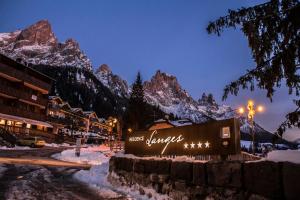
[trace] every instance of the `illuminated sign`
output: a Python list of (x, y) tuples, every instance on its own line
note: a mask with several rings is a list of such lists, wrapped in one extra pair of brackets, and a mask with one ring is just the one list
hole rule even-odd
[(226, 155), (240, 153), (240, 141), (239, 122), (235, 119), (227, 119), (229, 120), (213, 121), (201, 124), (196, 124), (184, 126), (147, 131), (139, 131), (130, 133), (127, 137), (125, 143), (125, 153), (137, 155), (172, 155)]

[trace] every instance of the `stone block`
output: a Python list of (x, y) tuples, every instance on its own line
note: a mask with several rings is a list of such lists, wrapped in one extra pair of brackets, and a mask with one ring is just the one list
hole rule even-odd
[(194, 162), (196, 163), (193, 163), (193, 182), (191, 182), (195, 185), (202, 186), (202, 185), (206, 185), (206, 181), (205, 174), (206, 174), (205, 167), (205, 163), (198, 162)]
[(171, 164), (171, 168), (170, 177), (172, 181), (180, 180), (184, 180), (187, 184), (191, 184), (193, 179), (193, 163), (189, 162), (172, 162)]
[(286, 162), (284, 164), (283, 162), (282, 173), (283, 187), (284, 189), (285, 199), (290, 200), (295, 200), (300, 198), (300, 184), (298, 183), (300, 179), (300, 164), (297, 164)]
[(207, 165), (207, 177), (209, 186), (226, 187), (230, 187), (241, 188), (242, 186), (242, 177), (241, 166), (241, 162), (237, 161), (228, 161), (224, 162), (208, 162)]
[(145, 173), (146, 163), (144, 160), (140, 159), (139, 160), (135, 160), (134, 167), (134, 172), (137, 173)]
[(248, 162), (244, 164), (244, 180), (245, 190), (251, 193), (261, 195), (267, 198), (274, 199), (283, 199), (283, 193), (281, 185), (281, 164), (279, 163), (268, 161), (262, 161), (260, 162)]
[(112, 156), (109, 161), (109, 172), (117, 171), (116, 170), (116, 157)]
[(115, 157), (117, 158), (116, 167), (119, 170), (123, 170), (128, 172), (132, 172), (133, 168), (133, 159), (129, 158), (119, 157)]

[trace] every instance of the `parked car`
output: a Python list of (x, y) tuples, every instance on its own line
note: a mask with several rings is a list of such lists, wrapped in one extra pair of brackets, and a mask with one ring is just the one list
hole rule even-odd
[(36, 147), (41, 147), (45, 146), (45, 142), (46, 144), (45, 140), (42, 139), (38, 137), (25, 137), (27, 138), (18, 139), (17, 144), (23, 146), (29, 146), (33, 148)]

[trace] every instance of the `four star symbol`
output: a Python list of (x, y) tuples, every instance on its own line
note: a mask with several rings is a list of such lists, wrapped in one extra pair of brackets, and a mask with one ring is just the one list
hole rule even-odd
[[(205, 146), (205, 148), (209, 148), (210, 146), (210, 144), (207, 140), (205, 143), (201, 143), (200, 140), (197, 145), (197, 146), (198, 150), (200, 147), (201, 149), (204, 144)], [(189, 147), (190, 144), (190, 148), (195, 148), (196, 143), (195, 145), (193, 142), (191, 144), (185, 143), (184, 144), (184, 149), (188, 149)]]

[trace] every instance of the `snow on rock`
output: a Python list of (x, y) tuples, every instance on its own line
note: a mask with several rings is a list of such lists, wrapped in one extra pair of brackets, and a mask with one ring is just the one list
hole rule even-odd
[(109, 165), (108, 160), (104, 160), (102, 164), (98, 165), (92, 166), (90, 170), (82, 170), (74, 174), (74, 178), (75, 178), (83, 182), (88, 184), (91, 187), (95, 189), (103, 196), (107, 198), (116, 198), (116, 199), (121, 196), (126, 196), (126, 199), (137, 199), (141, 200), (152, 199), (158, 200), (169, 199), (166, 195), (162, 195), (155, 192), (153, 189), (142, 187), (146, 194), (151, 193), (152, 197), (150, 198), (146, 195), (141, 195), (139, 192), (139, 188), (141, 188), (141, 186), (128, 187), (124, 186), (120, 186), (116, 187), (109, 182), (108, 181), (107, 177), (109, 172)]
[(129, 88), (127, 82), (117, 75), (113, 74), (111, 70), (108, 65), (104, 64), (103, 64), (95, 71), (95, 75), (100, 82), (105, 86), (110, 89), (113, 93), (121, 97), (129, 98), (130, 89)]
[(300, 164), (300, 151), (298, 150), (274, 150), (276, 151), (272, 151), (267, 154), (266, 160), (277, 162), (282, 162), (286, 161), (289, 162), (296, 163)]
[(121, 187), (116, 187), (109, 182), (107, 178), (109, 173), (109, 159), (114, 153), (110, 152), (109, 147), (102, 145), (101, 146), (97, 146), (81, 149), (80, 157), (76, 157), (74, 149), (70, 150), (66, 150), (58, 154), (53, 155), (54, 158), (61, 160), (80, 163), (85, 163), (93, 165), (89, 170), (80, 170), (74, 174), (74, 178), (78, 180), (87, 184), (97, 192), (103, 197), (108, 199), (110, 198), (114, 198), (116, 199), (122, 197), (122, 198), (126, 197), (126, 199), (136, 199), (147, 200), (145, 199), (159, 200), (170, 199), (165, 195), (157, 194), (153, 189), (142, 187), (146, 194), (151, 193), (152, 195), (151, 199), (146, 195), (141, 195), (139, 191), (140, 186), (131, 187), (119, 186)]
[(75, 40), (71, 39), (66, 40), (64, 43), (59, 43), (52, 30), (50, 23), (46, 20), (42, 20), (20, 31), (19, 30), (11, 33), (0, 33), (0, 53), (1, 53), (13, 59), (28, 63), (36, 64), (41, 64), (55, 66), (71, 66), (76, 67), (85, 68), (91, 71), (92, 69), (91, 62), (87, 57), (81, 50), (78, 43)]
[(108, 162), (109, 159), (108, 154), (105, 154), (102, 152), (106, 152), (108, 153), (109, 149), (110, 148), (103, 145), (98, 146), (84, 148), (81, 148), (80, 154), (80, 158), (75, 155), (75, 149), (73, 149), (65, 150), (60, 153), (52, 155), (52, 157), (56, 159), (65, 161), (78, 163), (85, 164), (95, 165), (99, 165), (105, 162)]

